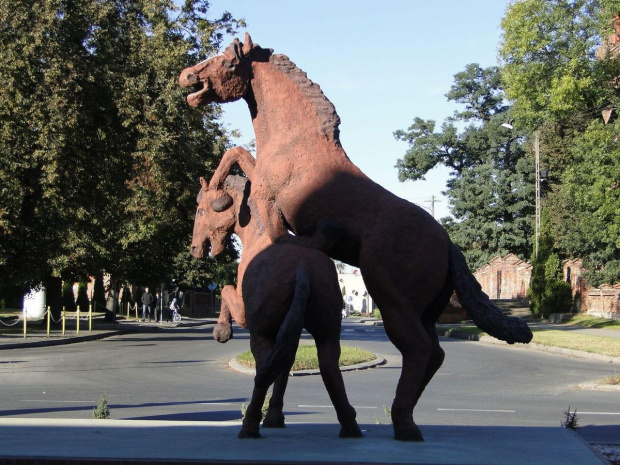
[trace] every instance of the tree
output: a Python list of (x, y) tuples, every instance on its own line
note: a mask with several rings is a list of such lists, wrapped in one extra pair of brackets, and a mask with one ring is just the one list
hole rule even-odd
[(620, 40), (619, 0), (522, 0), (511, 3), (502, 22), (504, 32), (500, 53), (503, 63), (502, 72), (508, 97), (512, 100), (516, 126), (536, 128), (541, 136), (541, 164), (550, 169), (549, 186), (542, 207), (551, 220), (549, 229), (542, 232), (553, 236), (554, 251), (562, 258), (581, 257), (589, 270), (588, 279), (591, 284), (620, 282), (620, 248), (618, 243), (620, 199), (616, 185), (619, 178), (617, 161), (620, 154), (617, 141), (618, 123), (613, 117), (609, 125), (603, 118), (601, 109), (617, 113), (616, 103), (619, 96), (620, 58), (609, 49)]
[[(396, 162), (400, 181), (422, 179), (429, 170), (440, 164), (452, 169), (446, 192), (453, 217), (441, 220), (455, 242), (461, 246), (470, 266), (474, 268), (481, 266), (494, 256), (511, 252), (528, 258), (532, 249), (533, 179), (533, 163), (523, 147), (521, 133), (502, 127), (510, 117), (509, 108), (505, 103), (498, 67), (483, 69), (478, 64), (469, 64), (464, 71), (456, 74), (453, 86), (446, 95), (447, 99), (464, 105), (464, 110), (445, 120), (439, 132), (435, 132), (435, 121), (416, 118), (407, 131), (395, 131), (395, 138), (408, 142), (409, 148), (404, 157)], [(458, 129), (467, 123), (463, 130)]]
[(0, 0), (0, 73), (5, 83), (0, 90), (0, 116), (2, 123), (0, 153), (0, 295), (12, 287), (20, 291), (52, 274), (72, 279), (106, 270), (122, 281), (159, 282), (174, 272), (174, 256), (187, 253), (199, 176), (209, 174), (228, 141), (218, 122), (219, 110), (215, 105), (199, 110), (189, 108), (177, 83), (178, 72), (217, 50), (225, 32), (232, 32), (238, 23), (227, 13), (215, 21), (207, 20), (207, 0), (186, 0), (178, 6), (168, 0), (51, 0), (39, 2)]

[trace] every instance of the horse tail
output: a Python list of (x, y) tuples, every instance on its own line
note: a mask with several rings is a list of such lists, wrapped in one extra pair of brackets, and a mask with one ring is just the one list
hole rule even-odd
[(275, 347), (265, 361), (264, 365), (256, 376), (256, 383), (269, 385), (274, 382), (279, 375), (284, 371), (290, 369), (294, 362), (297, 350), (304, 325), (305, 317), (310, 291), (310, 277), (305, 267), (300, 264), (297, 268), (295, 280), (295, 288), (291, 306), (288, 311), (278, 332)]
[(529, 343), (533, 336), (531, 331), (526, 322), (519, 318), (506, 316), (499, 308), (492, 304), (488, 296), (482, 290), (480, 285), (471, 273), (467, 265), (464, 257), (458, 246), (451, 244), (450, 255), (450, 275), (460, 303), (476, 326), (496, 338), (512, 344), (516, 342)]

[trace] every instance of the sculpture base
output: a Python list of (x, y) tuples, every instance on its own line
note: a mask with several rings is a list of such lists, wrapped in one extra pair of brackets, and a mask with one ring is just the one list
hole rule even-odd
[(0, 420), (0, 436), (4, 445), (0, 451), (0, 462), (16, 459), (10, 463), (31, 463), (33, 459), (45, 459), (48, 464), (77, 462), (112, 463), (161, 462), (188, 463), (255, 462), (264, 464), (281, 462), (301, 464), (306, 463), (458, 464), (463, 465), (509, 464), (552, 465), (599, 465), (605, 462), (574, 432), (558, 427), (437, 426), (419, 425), (426, 439), (423, 443), (398, 442), (393, 439), (391, 425), (360, 425), (366, 437), (358, 439), (338, 439), (340, 425), (290, 424), (285, 429), (262, 429), (263, 439), (237, 440), (240, 422), (185, 422), (118, 420), (81, 420), (6, 418)]

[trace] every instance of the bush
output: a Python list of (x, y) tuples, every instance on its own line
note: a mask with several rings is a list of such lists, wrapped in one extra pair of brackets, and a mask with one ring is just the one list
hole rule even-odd
[(382, 317), (379, 309), (377, 308), (373, 310), (373, 315), (372, 313), (373, 318), (380, 319), (382, 319)]
[(110, 415), (110, 412), (107, 401), (107, 397), (105, 393), (103, 393), (100, 398), (97, 405), (93, 410), (93, 419), (108, 419)]
[(570, 283), (562, 281), (553, 281), (547, 283), (547, 287), (546, 292), (541, 301), (542, 315), (544, 318), (548, 318), (551, 313), (566, 313), (571, 311), (572, 305), (572, 289)]

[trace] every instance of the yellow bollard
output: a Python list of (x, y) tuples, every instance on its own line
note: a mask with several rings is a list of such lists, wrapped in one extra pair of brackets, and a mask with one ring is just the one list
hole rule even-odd
[(66, 320), (66, 313), (64, 305), (62, 308), (62, 334), (63, 338), (65, 336)]
[(89, 305), (89, 332), (92, 332), (92, 301)]
[(130, 304), (131, 303), (127, 302), (127, 319), (131, 318), (130, 317)]
[(135, 316), (136, 320), (139, 320), (138, 310), (138, 306), (136, 302), (134, 305), (135, 312)]
[(80, 327), (80, 308), (78, 304), (76, 311), (76, 335), (80, 334), (79, 333)]
[(51, 337), (50, 336), (51, 315), (51, 310), (49, 306), (47, 308), (47, 338)]
[(24, 309), (23, 314), (23, 336), (25, 340), (27, 337), (27, 313)]

